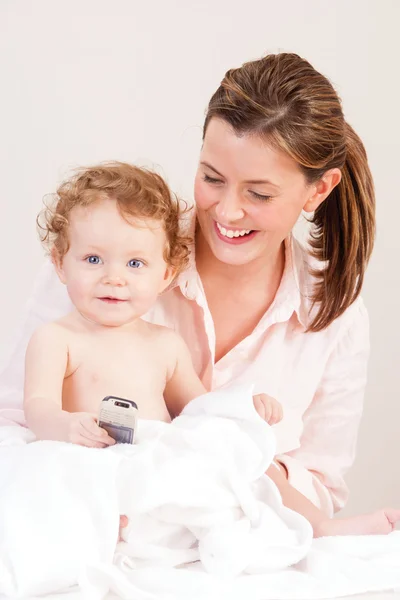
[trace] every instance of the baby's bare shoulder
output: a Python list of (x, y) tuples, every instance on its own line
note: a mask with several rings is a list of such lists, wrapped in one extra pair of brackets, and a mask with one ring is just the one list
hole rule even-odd
[(183, 342), (181, 336), (172, 329), (164, 326), (156, 325), (152, 326), (157, 328), (154, 330), (154, 334), (160, 344), (165, 345), (176, 348)]
[(68, 333), (68, 329), (64, 326), (58, 321), (53, 321), (41, 325), (37, 327), (32, 336), (31, 340), (44, 342), (49, 340), (49, 342), (59, 340), (64, 341)]
[(171, 337), (172, 338), (177, 335), (174, 330), (165, 326), (151, 323), (144, 321), (142, 323), (142, 334), (154, 340), (163, 340)]
[(69, 338), (65, 330), (56, 322), (50, 322), (39, 326), (34, 332), (30, 339), (26, 352), (26, 361), (32, 360), (37, 361), (39, 357), (44, 355), (53, 358), (67, 355), (69, 346)]
[(69, 320), (69, 316), (68, 315), (58, 320), (49, 322), (48, 322), (41, 325), (36, 328), (31, 337), (29, 345), (34, 347), (41, 346), (49, 347), (69, 345), (71, 339), (73, 335), (73, 328)]
[(170, 328), (164, 326), (147, 323), (148, 331), (148, 338), (152, 346), (157, 350), (163, 354), (163, 356), (168, 356), (168, 360), (175, 360), (181, 351), (184, 342), (180, 335)]

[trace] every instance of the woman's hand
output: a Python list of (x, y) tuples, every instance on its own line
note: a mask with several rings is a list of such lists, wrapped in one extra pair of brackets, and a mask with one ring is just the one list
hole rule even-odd
[(275, 425), (281, 421), (283, 417), (283, 410), (281, 405), (278, 401), (271, 397), (265, 394), (258, 394), (253, 396), (253, 400), (255, 408), (258, 413), (265, 421), (271, 425)]

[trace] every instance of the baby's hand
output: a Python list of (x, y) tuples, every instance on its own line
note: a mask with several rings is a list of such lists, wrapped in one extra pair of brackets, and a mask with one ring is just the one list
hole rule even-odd
[(83, 412), (77, 412), (75, 413), (69, 413), (65, 424), (66, 428), (65, 433), (65, 441), (87, 447), (102, 448), (115, 444), (115, 440), (108, 435), (107, 431), (98, 426), (95, 415)]
[(283, 417), (283, 412), (281, 404), (273, 398), (265, 394), (256, 394), (253, 398), (255, 408), (258, 413), (265, 421), (271, 425), (275, 425), (281, 421)]

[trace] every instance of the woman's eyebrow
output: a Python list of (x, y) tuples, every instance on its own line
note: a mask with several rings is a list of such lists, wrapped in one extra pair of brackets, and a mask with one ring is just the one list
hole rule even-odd
[(224, 177), (221, 173), (210, 164), (209, 163), (205, 161), (201, 161), (200, 165), (207, 167), (213, 171), (218, 175), (221, 177)]
[(256, 180), (246, 180), (245, 183), (248, 184), (254, 184), (252, 185), (259, 184), (266, 184), (278, 189), (279, 189), (279, 185), (275, 184), (269, 180), (265, 179), (258, 179)]
[[(247, 180), (243, 183), (250, 184), (267, 184), (278, 189), (280, 187), (276, 184), (267, 179), (257, 179), (255, 180)], [(217, 169), (207, 162), (205, 161), (201, 161), (201, 165), (207, 167), (217, 174), (218, 176), (223, 177), (224, 177)]]

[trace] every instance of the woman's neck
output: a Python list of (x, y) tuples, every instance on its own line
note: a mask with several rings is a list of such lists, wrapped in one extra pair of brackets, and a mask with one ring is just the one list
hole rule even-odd
[(260, 289), (267, 290), (275, 295), (281, 281), (284, 269), (285, 261), (285, 252), (283, 244), (269, 255), (263, 256), (258, 259), (244, 265), (232, 265), (221, 262), (215, 257), (199, 229), (196, 232), (196, 266), (201, 279), (205, 283), (211, 280), (214, 284), (234, 286), (236, 290), (251, 290)]

